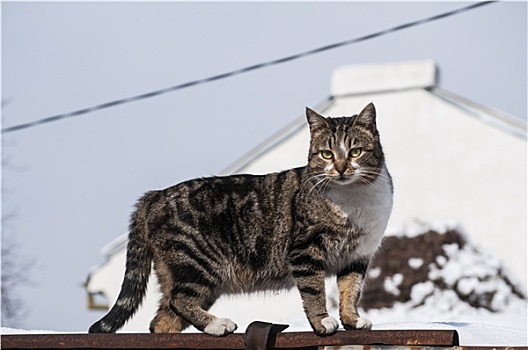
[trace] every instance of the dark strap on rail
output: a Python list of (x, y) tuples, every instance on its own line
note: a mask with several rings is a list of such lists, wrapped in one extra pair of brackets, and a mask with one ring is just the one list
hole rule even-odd
[(265, 350), (275, 347), (276, 335), (290, 326), (286, 325), (274, 324), (265, 322), (257, 321), (253, 321), (247, 328), (245, 332), (244, 338), (245, 348), (247, 350)]

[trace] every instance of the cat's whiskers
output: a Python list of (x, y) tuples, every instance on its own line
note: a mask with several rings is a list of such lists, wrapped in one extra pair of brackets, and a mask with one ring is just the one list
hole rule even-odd
[[(321, 185), (321, 190), (324, 191), (325, 185), (328, 184), (330, 182), (330, 178), (325, 175), (322, 179), (315, 183), (315, 184), (308, 193), (309, 196), (314, 190), (315, 190), (317, 186)], [(326, 180), (326, 184), (325, 183)]]
[[(361, 176), (359, 181), (363, 184), (370, 186), (373, 190), (377, 191), (382, 189), (385, 185), (381, 182), (378, 182), (370, 179), (370, 178)], [(392, 178), (389, 176), (378, 171), (370, 171), (366, 170), (365, 172), (369, 174), (369, 175), (373, 175), (378, 176), (383, 179), (388, 183), (392, 183)]]
[(301, 183), (300, 192), (304, 191), (305, 188), (309, 185), (313, 185), (314, 180), (316, 180), (318, 181), (314, 187), (318, 185), (317, 184), (320, 180), (317, 179), (320, 178), (326, 178), (327, 175), (324, 173), (320, 173), (322, 174), (317, 174), (313, 175)]
[(371, 167), (366, 167), (361, 170), (363, 172), (364, 172), (378, 176), (384, 177), (388, 179), (390, 179), (390, 176), (389, 176), (381, 171), (382, 170), (377, 168)]
[(380, 189), (380, 185), (373, 182), (366, 178), (362, 177), (360, 177), (359, 181), (363, 184), (369, 186), (376, 191), (376, 190)]
[(379, 188), (378, 184), (375, 181), (377, 176), (381, 176), (384, 174), (381, 174), (377, 171), (371, 171), (367, 169), (362, 169), (358, 177), (359, 182), (363, 184), (368, 185), (374, 189), (376, 189), (375, 190)]
[(322, 191), (325, 192), (328, 188), (328, 187), (332, 181), (332, 179), (331, 178), (327, 178), (328, 181), (322, 185)]
[(377, 170), (371, 170), (368, 168), (366, 169), (361, 169), (361, 171), (360, 175), (365, 175), (369, 180), (373, 181), (377, 178), (375, 177), (380, 177), (385, 179), (389, 181), (391, 181), (391, 180), (390, 176), (387, 175), (376, 169)]

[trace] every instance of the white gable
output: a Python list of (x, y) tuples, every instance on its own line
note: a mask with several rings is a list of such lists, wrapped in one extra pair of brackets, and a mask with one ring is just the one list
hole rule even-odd
[(434, 61), (428, 60), (421, 61), (409, 61), (384, 65), (376, 64), (351, 65), (340, 67), (333, 71), (331, 86), (331, 92), (333, 96), (343, 96), (355, 94), (363, 94), (407, 89), (412, 88), (428, 88), (436, 85), (437, 72)]

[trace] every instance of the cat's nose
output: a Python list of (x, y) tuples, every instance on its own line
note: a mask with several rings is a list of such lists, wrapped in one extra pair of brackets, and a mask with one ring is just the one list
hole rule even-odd
[(346, 170), (346, 164), (340, 163), (336, 163), (334, 167), (337, 172), (341, 175), (343, 175)]

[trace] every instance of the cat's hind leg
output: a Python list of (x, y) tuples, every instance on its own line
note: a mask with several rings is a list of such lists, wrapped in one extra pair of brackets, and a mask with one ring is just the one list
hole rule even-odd
[(189, 326), (189, 323), (182, 318), (183, 317), (178, 316), (168, 308), (165, 306), (160, 306), (160, 307), (156, 315), (152, 321), (150, 325), (150, 333), (178, 333), (182, 331)]
[(158, 260), (159, 261), (155, 261), (155, 269), (160, 287), (161, 296), (159, 308), (156, 315), (150, 324), (150, 333), (179, 333), (189, 326), (189, 323), (172, 311), (170, 305), (173, 281), (170, 271), (163, 262)]
[(232, 333), (237, 329), (237, 325), (231, 320), (227, 318), (218, 318), (207, 311), (217, 298), (212, 292), (207, 296), (201, 293), (190, 293), (190, 290), (176, 286), (174, 289), (173, 296), (171, 302), (171, 310), (178, 315), (182, 317), (190, 323), (196, 328), (208, 334), (216, 336), (223, 336)]
[(170, 300), (170, 309), (177, 315), (184, 319), (199, 330), (211, 335), (218, 336), (222, 336), (232, 333), (236, 330), (237, 326), (234, 322), (226, 318), (218, 318), (207, 311), (219, 297), (222, 283), (222, 279), (207, 265), (205, 258), (200, 258), (194, 257), (194, 260), (186, 259), (177, 259), (171, 264), (170, 268), (174, 282), (172, 288)]

